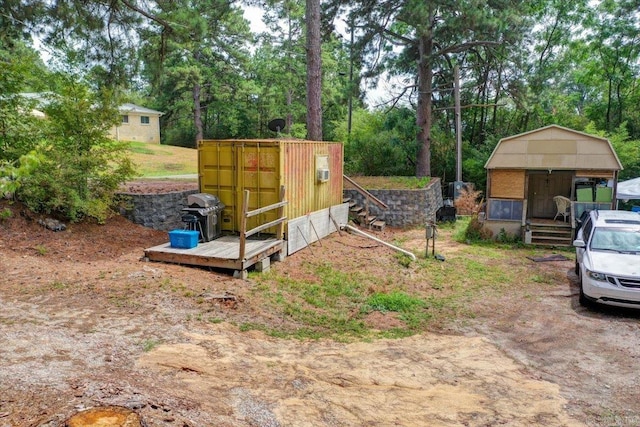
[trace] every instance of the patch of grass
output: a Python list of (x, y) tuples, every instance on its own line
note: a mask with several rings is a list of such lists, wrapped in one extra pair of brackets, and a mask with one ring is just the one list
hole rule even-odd
[(390, 293), (376, 293), (371, 295), (367, 300), (366, 307), (370, 309), (385, 312), (385, 311), (402, 312), (410, 312), (417, 308), (421, 308), (425, 306), (425, 302), (420, 299), (410, 296), (402, 291), (394, 291)]
[(58, 281), (54, 281), (50, 286), (51, 289), (54, 290), (62, 290), (67, 288), (68, 286), (66, 283)]
[(137, 142), (130, 142), (128, 150), (132, 161), (136, 164), (138, 173), (143, 177), (155, 177), (177, 175), (194, 174), (198, 174), (197, 153), (196, 149), (156, 144)]
[(413, 260), (410, 256), (404, 253), (400, 252), (395, 252), (394, 257), (402, 267), (408, 268), (411, 264)]
[(139, 154), (154, 155), (156, 154), (156, 151), (152, 150), (147, 143), (135, 142), (130, 142), (129, 145), (128, 150), (133, 153)]
[(161, 342), (161, 341), (157, 339), (151, 338), (152, 339), (147, 339), (142, 342), (141, 345), (144, 352), (148, 352), (152, 350), (158, 346)]
[(531, 281), (535, 283), (550, 283), (550, 278), (546, 277), (543, 275), (536, 274), (531, 277)]
[(35, 248), (38, 254), (39, 255), (43, 256), (47, 254), (48, 250), (44, 245), (38, 244)]
[[(484, 299), (496, 299), (504, 296), (524, 298), (529, 294), (536, 298), (544, 286), (556, 284), (560, 278), (555, 274), (533, 269), (527, 257), (531, 252), (531, 248), (522, 248), (517, 245), (485, 241), (462, 244), (455, 243), (452, 237), (469, 223), (468, 218), (441, 228), (436, 241), (436, 253), (445, 253), (445, 262), (430, 257), (419, 258), (408, 268), (403, 267), (401, 255), (390, 252), (379, 259), (379, 267), (341, 261), (330, 264), (317, 259), (300, 266), (300, 275), (279, 275), (277, 266), (266, 274), (251, 276), (253, 297), (274, 317), (282, 320), (278, 322), (256, 319), (242, 328), (263, 330), (268, 335), (292, 338), (329, 338), (339, 340), (362, 340), (386, 337), (402, 337), (442, 327), (451, 322), (461, 324), (482, 312)], [(416, 248), (416, 230), (398, 234), (398, 240)], [(389, 316), (377, 317), (375, 311), (395, 313)], [(398, 320), (403, 324), (391, 323), (391, 319)]]
[(12, 211), (8, 208), (5, 207), (4, 209), (0, 211), (0, 221), (3, 221), (8, 219), (12, 217), (13, 215)]
[[(393, 189), (403, 190), (418, 189), (426, 188), (430, 181), (430, 177), (400, 176), (356, 176), (358, 177), (350, 177), (361, 186), (368, 190)], [(350, 188), (352, 184), (348, 183), (345, 183), (345, 188)]]

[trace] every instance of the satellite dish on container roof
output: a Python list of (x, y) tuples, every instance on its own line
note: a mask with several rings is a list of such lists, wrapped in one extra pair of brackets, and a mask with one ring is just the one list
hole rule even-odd
[(275, 119), (271, 120), (268, 124), (268, 127), (271, 131), (279, 133), (285, 128), (286, 123), (284, 119), (278, 118), (280, 119)]

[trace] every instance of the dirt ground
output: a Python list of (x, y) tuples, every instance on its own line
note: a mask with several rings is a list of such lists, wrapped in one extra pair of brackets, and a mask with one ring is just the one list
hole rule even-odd
[[(275, 339), (255, 331), (241, 332), (237, 325), (252, 320), (279, 322), (252, 299), (253, 282), (234, 279), (227, 273), (176, 265), (143, 262), (143, 249), (167, 241), (166, 233), (143, 228), (116, 216), (103, 225), (75, 224), (60, 232), (50, 232), (16, 206), (0, 201), (0, 213), (10, 208), (12, 216), (0, 221), (0, 426), (62, 426), (67, 418), (85, 408), (114, 404), (136, 410), (149, 426), (640, 426), (640, 333), (637, 313), (619, 310), (586, 310), (578, 305), (573, 260), (531, 263), (531, 268), (556, 275), (555, 282), (532, 290), (526, 298), (488, 295), (475, 306), (476, 318), (439, 326), (435, 331), (403, 339), (348, 343)], [(366, 262), (366, 268), (379, 269), (393, 256), (388, 249), (352, 234), (332, 235), (311, 251), (305, 249), (272, 266), (288, 276), (300, 275), (300, 265), (313, 255), (336, 261), (357, 255), (352, 248), (367, 245), (367, 257), (381, 262)], [(384, 239), (401, 238), (408, 247), (424, 245), (421, 230), (387, 230)], [(440, 241), (438, 251), (446, 257), (454, 255), (460, 244)]]

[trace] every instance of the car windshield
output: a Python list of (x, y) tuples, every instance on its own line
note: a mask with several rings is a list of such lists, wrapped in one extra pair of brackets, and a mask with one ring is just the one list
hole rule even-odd
[(640, 252), (640, 229), (636, 228), (605, 228), (599, 227), (594, 230), (591, 242), (591, 250), (607, 250), (621, 252)]

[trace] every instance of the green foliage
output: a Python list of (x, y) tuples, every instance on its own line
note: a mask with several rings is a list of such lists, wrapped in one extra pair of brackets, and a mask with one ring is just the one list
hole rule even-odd
[(469, 243), (476, 242), (485, 242), (492, 239), (492, 234), (484, 228), (482, 223), (479, 222), (477, 216), (472, 216), (466, 222), (463, 220), (458, 220), (456, 225), (457, 231), (455, 235), (456, 241)]
[(0, 211), (0, 221), (3, 221), (8, 219), (12, 217), (13, 215), (12, 211), (8, 208), (4, 208), (4, 209)]
[(153, 338), (152, 338), (144, 340), (141, 344), (142, 349), (144, 352), (148, 352), (152, 350), (158, 346), (161, 342), (160, 340)]
[(358, 109), (353, 111), (352, 133), (347, 136), (345, 124), (341, 123), (336, 127), (336, 137), (340, 140), (345, 141), (345, 170), (346, 174), (380, 176), (408, 176), (415, 175), (415, 168), (414, 161), (417, 150), (415, 140), (415, 116), (407, 109), (393, 111), (387, 114), (378, 111), (374, 112)]
[[(11, 194), (35, 212), (50, 214), (72, 221), (77, 221), (88, 217), (103, 222), (109, 214), (114, 194), (121, 184), (136, 174), (126, 152), (126, 145), (112, 140), (107, 135), (107, 131), (115, 122), (118, 114), (106, 99), (90, 91), (88, 87), (76, 78), (61, 74), (55, 79), (59, 95), (50, 95), (46, 108), (47, 118), (44, 122), (45, 133), (42, 139), (27, 153), (21, 155), (17, 161), (12, 162), (6, 161), (0, 165), (0, 192)], [(32, 145), (31, 135), (23, 135), (30, 142), (16, 145), (24, 147)]]
[(388, 311), (395, 312), (401, 312), (408, 313), (425, 307), (426, 303), (422, 300), (411, 296), (401, 291), (393, 291), (390, 293), (376, 293), (371, 295), (366, 302), (365, 310), (372, 310), (384, 312)]
[(411, 265), (412, 259), (411, 257), (410, 257), (406, 254), (399, 252), (395, 252), (395, 257), (399, 264), (406, 268), (407, 268)]
[(512, 234), (506, 232), (504, 228), (501, 228), (497, 235), (495, 237), (496, 242), (501, 243), (511, 244), (520, 243), (521, 241), (520, 236)]
[(640, 139), (635, 140), (631, 140), (627, 128), (627, 123), (622, 123), (616, 130), (615, 132), (608, 137), (618, 157), (624, 168), (619, 175), (619, 180), (626, 180), (640, 176)]
[(11, 45), (0, 42), (0, 161), (14, 162), (22, 156), (32, 150), (42, 137), (47, 124), (33, 115), (32, 111), (38, 106), (34, 100), (21, 95), (22, 93), (42, 89), (42, 83), (37, 79), (46, 76), (46, 70), (36, 51), (30, 48), (21, 42), (14, 41)]

